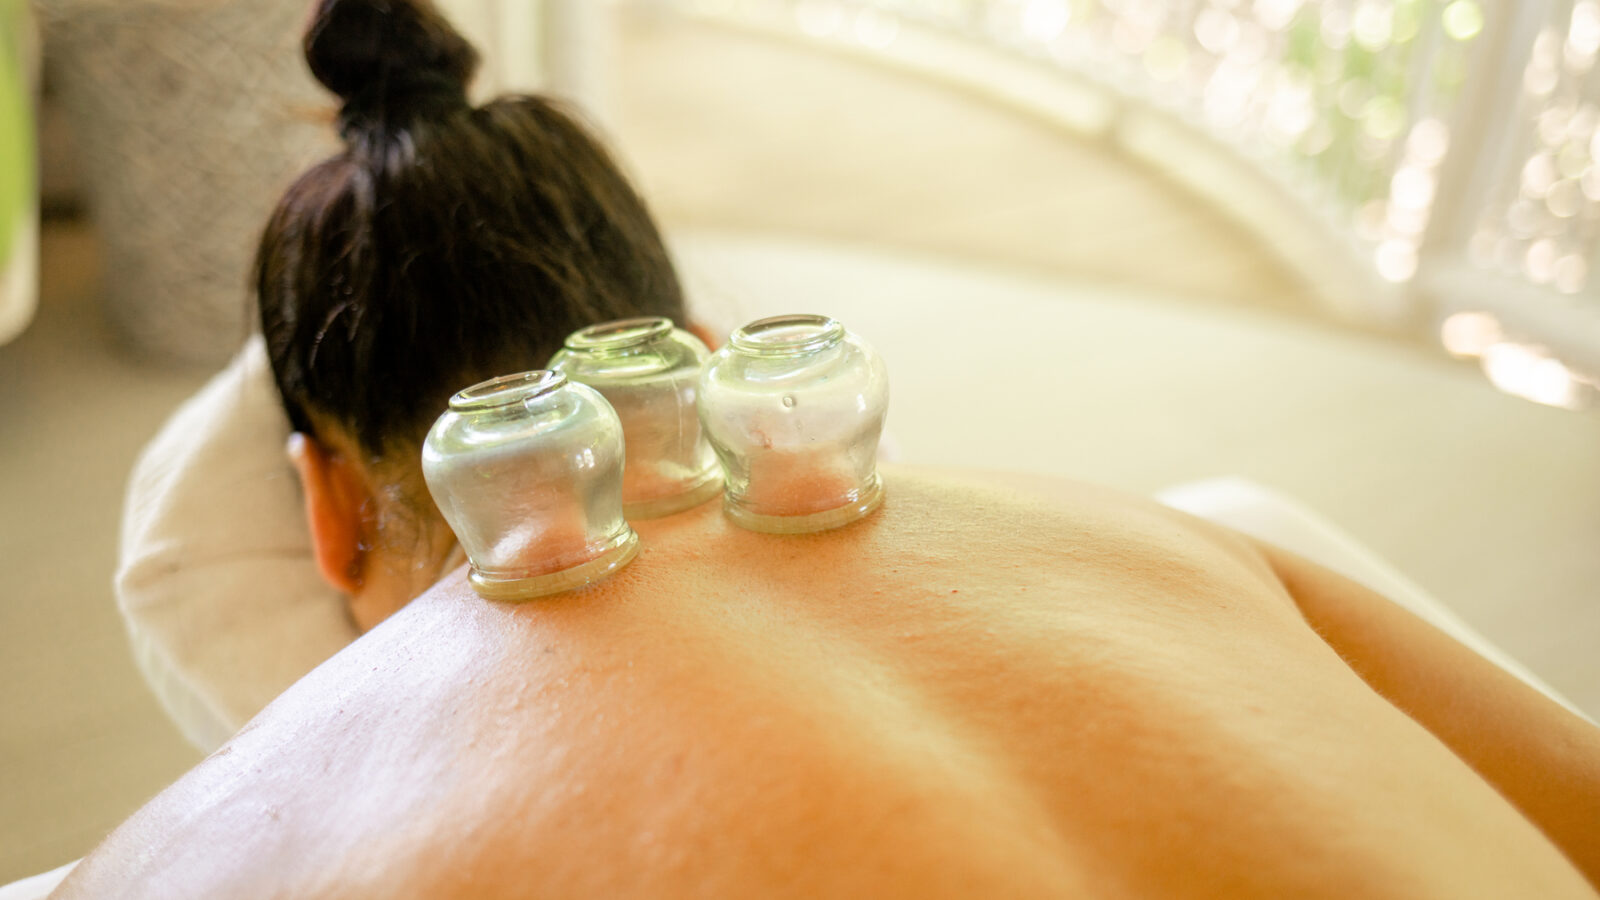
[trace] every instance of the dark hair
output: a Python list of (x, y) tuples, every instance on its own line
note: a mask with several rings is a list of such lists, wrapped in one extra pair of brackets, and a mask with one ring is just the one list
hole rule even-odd
[(309, 170), (286, 192), (264, 230), (254, 272), (261, 323), (277, 384), (293, 428), (316, 434), (315, 419), (338, 423), (373, 457), (415, 448), (454, 391), (491, 376), (542, 367), (568, 333), (588, 324), (637, 315), (664, 315), (683, 323), (682, 293), (668, 255), (642, 201), (598, 142), (550, 100), (529, 96), (506, 97), (474, 109), (465, 94), (479, 57), (470, 46), (426, 0), (322, 0), (305, 35), (304, 52), (313, 75), (343, 99), (339, 126), (347, 148)]

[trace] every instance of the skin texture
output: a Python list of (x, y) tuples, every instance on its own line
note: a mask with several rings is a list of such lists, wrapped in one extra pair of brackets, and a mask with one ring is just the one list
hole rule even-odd
[[(1344, 583), (1180, 514), (1088, 487), (1052, 483), (1010, 488), (897, 469), (885, 473), (889, 499), (871, 518), (823, 535), (772, 536), (736, 530), (712, 503), (668, 519), (636, 523), (645, 549), (625, 571), (590, 589), (519, 605), (484, 602), (454, 573), (292, 688), (228, 744), (121, 827), (71, 877), (59, 896), (179, 897), (870, 896), (967, 897), (1595, 897), (1579, 871), (1517, 808), (1518, 782), (1491, 774), (1506, 748), (1494, 720), (1473, 728), (1436, 697), (1476, 686), (1482, 673), (1442, 652), (1449, 678), (1420, 661), (1433, 690), (1389, 662), (1384, 622), (1339, 612), (1326, 640), (1313, 627)], [(1560, 733), (1565, 750), (1544, 774), (1593, 799), (1599, 746), (1590, 727), (1498, 681), (1478, 714)]]

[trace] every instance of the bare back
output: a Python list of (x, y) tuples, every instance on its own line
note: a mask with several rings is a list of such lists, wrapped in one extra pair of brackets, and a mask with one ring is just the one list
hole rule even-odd
[(832, 533), (800, 537), (753, 534), (728, 526), (714, 503), (666, 520), (640, 523), (642, 556), (615, 578), (589, 590), (516, 606), (484, 602), (455, 574), (296, 685), (228, 744), (124, 825), (68, 882), (65, 895), (182, 896), (1000, 896), (1593, 897), (1580, 875), (1538, 831), (1445, 746), (1369, 688), (1309, 626), (1266, 560), (1248, 544), (1162, 509), (1089, 488), (1065, 487), (1048, 503), (1007, 489), (891, 471), (888, 502), (872, 518)]

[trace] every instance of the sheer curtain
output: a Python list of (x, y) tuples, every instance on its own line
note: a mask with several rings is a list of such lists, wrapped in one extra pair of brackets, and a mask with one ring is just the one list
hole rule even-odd
[(1600, 36), (1600, 0), (1010, 0), (626, 0), (626, 6), (804, 42), (960, 85), (1119, 148), (1230, 215), (1305, 276), (1331, 314), (1368, 326), (1435, 339), (1456, 356), (1478, 358), (1497, 387), (1546, 406), (1600, 408)]

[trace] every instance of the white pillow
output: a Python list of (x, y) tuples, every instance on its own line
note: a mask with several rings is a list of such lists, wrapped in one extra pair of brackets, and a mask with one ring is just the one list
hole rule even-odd
[(323, 582), (315, 568), (298, 480), (283, 450), (290, 428), (279, 401), (261, 337), (251, 338), (227, 367), (173, 414), (136, 462), (128, 487), (115, 592), (139, 665), (158, 698), (190, 742), (209, 753), (280, 693), (357, 636), (341, 594)]
[(76, 860), (48, 872), (20, 880), (4, 886), (0, 886), (0, 900), (45, 900), (61, 883), (82, 860)]

